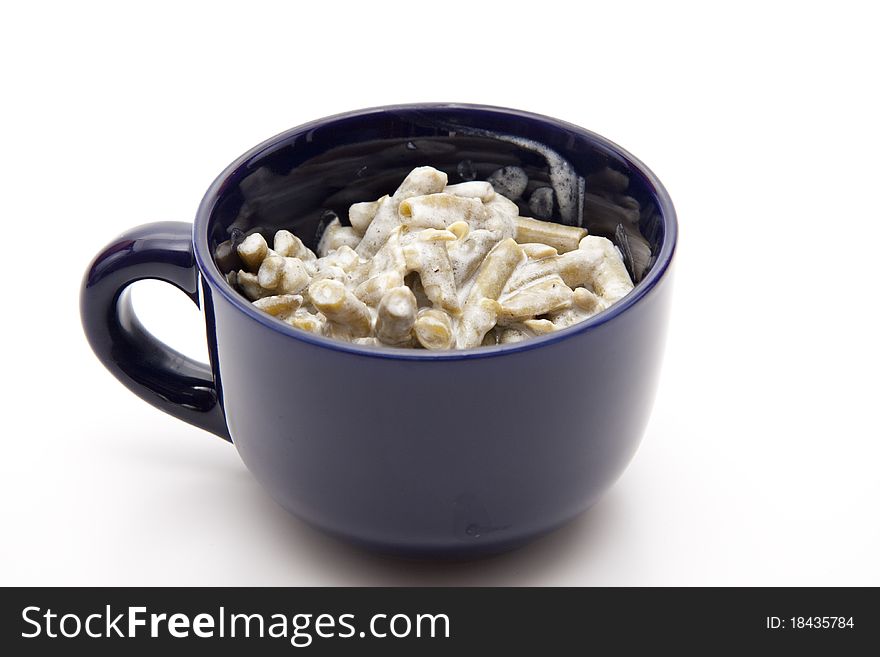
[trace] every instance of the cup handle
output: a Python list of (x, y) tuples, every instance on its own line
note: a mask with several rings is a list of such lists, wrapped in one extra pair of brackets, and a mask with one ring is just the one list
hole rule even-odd
[(210, 367), (178, 352), (158, 340), (147, 331), (134, 312), (128, 286), (139, 279), (156, 279), (175, 285), (199, 307), (199, 273), (195, 263), (192, 244), (192, 224), (180, 222), (155, 222), (131, 229), (112, 242), (97, 255), (85, 273), (80, 293), (80, 312), (85, 334), (94, 352), (107, 369), (128, 388), (147, 402), (177, 418), (231, 441)]

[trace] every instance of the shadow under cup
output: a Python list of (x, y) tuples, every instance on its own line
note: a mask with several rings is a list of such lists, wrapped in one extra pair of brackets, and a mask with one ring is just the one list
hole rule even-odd
[[(460, 558), (504, 551), (549, 531), (594, 504), (622, 472), (637, 448), (651, 410), (663, 346), (670, 289), (668, 270), (675, 243), (675, 213), (664, 189), (649, 170), (619, 147), (581, 128), (545, 117), (506, 109), (456, 105), (422, 105), (379, 108), (316, 121), (269, 140), (232, 164), (206, 195), (195, 224), (195, 253), (202, 276), (211, 366), (230, 435), (244, 462), (275, 499), (294, 514), (331, 533), (378, 550), (410, 556)], [(445, 353), (361, 347), (306, 334), (258, 312), (223, 280), (225, 242), (257, 229), (269, 239), (280, 228), (291, 230), (313, 249), (322, 226), (337, 215), (345, 225), (350, 204), (392, 193), (410, 170), (427, 164), (448, 173), (450, 183), (486, 179), (500, 167), (520, 166), (530, 181), (518, 201), (520, 214), (580, 225), (616, 243), (637, 286), (629, 296), (583, 324), (524, 343)]]

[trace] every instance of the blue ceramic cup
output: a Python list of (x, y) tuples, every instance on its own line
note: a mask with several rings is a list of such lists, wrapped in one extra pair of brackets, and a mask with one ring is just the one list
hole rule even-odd
[[(287, 131), (250, 150), (227, 168), (208, 189), (192, 224), (167, 222), (144, 225), (126, 232), (101, 251), (85, 274), (81, 295), (81, 315), (87, 337), (98, 358), (128, 388), (156, 407), (232, 442), (249, 470), (285, 509), (327, 532), (371, 548), (409, 556), (463, 558), (508, 550), (554, 529), (592, 506), (620, 475), (637, 449), (651, 410), (664, 343), (677, 229), (674, 208), (660, 181), (638, 160), (608, 140), (572, 124), (522, 111), (473, 105), (426, 104), (374, 108), (322, 119)], [(484, 177), (502, 165), (524, 167), (531, 179), (524, 199), (539, 185), (554, 190), (557, 220), (578, 223), (616, 241), (637, 284), (628, 296), (605, 311), (573, 327), (522, 343), (454, 352), (380, 348), (344, 343), (302, 332), (259, 311), (224, 281), (222, 244), (240, 231), (290, 229), (313, 246), (317, 226), (335, 211), (344, 221), (348, 205), (393, 191), (409, 170), (424, 164), (445, 170), (451, 182)], [(125, 288), (145, 278), (161, 279), (183, 290), (205, 313), (210, 364), (199, 363), (158, 342), (138, 321)]]

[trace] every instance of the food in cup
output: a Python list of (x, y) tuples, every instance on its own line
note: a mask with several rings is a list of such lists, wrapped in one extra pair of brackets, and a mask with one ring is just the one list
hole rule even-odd
[(446, 173), (428, 166), (414, 168), (392, 195), (350, 205), (348, 226), (335, 217), (324, 226), (315, 253), (289, 230), (277, 230), (270, 246), (260, 231), (245, 236), (234, 248), (242, 267), (227, 272), (227, 280), (259, 309), (303, 331), (364, 345), (423, 348), (431, 350), (464, 349), (518, 342), (562, 329), (586, 320), (624, 297), (634, 287), (619, 250), (607, 238), (589, 235), (584, 228), (520, 216), (518, 205), (498, 190), (519, 196), (527, 183), (523, 169), (507, 166), (483, 181), (472, 180), (450, 185)]
[[(641, 440), (656, 386), (669, 307), (677, 232), (674, 207), (659, 179), (633, 156), (602, 137), (563, 121), (503, 108), (434, 104), (366, 109), (301, 125), (254, 147), (228, 166), (207, 191), (192, 224), (162, 221), (129, 229), (107, 244), (88, 267), (81, 291), (81, 311), (86, 335), (99, 360), (130, 390), (161, 410), (234, 443), (247, 468), (284, 508), (322, 529), (366, 547), (412, 557), (471, 558), (509, 550), (554, 529), (595, 503), (621, 473)], [(318, 223), (340, 216), (344, 225), (350, 205), (392, 191), (412, 168), (428, 162), (460, 181), (486, 180), (499, 168), (518, 165), (529, 174), (527, 188), (516, 201), (521, 215), (584, 227), (615, 242), (637, 287), (623, 300), (577, 330), (497, 349), (447, 350), (362, 348), (330, 339), (316, 339), (262, 313), (222, 278), (244, 268), (236, 248), (249, 233), (260, 232), (270, 244), (277, 229), (289, 228), (312, 246)], [(204, 310), (210, 365), (188, 357), (157, 341), (138, 320), (125, 288), (146, 276), (174, 285)], [(540, 188), (552, 188), (552, 213), (545, 217), (530, 208)], [(442, 339), (445, 329), (431, 309), (419, 311), (416, 319)], [(295, 312), (297, 300), (285, 299), (273, 307), (281, 313)], [(437, 399), (456, 409), (451, 413), (437, 413)], [(535, 413), (541, 407), (566, 409), (564, 413)]]

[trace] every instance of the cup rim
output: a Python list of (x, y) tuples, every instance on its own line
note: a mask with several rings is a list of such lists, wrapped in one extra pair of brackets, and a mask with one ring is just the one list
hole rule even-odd
[[(647, 296), (665, 275), (676, 249), (678, 230), (676, 213), (669, 194), (658, 178), (643, 162), (615, 143), (589, 130), (563, 120), (522, 110), (481, 104), (437, 102), (377, 106), (340, 113), (308, 122), (282, 132), (251, 148), (225, 168), (209, 187), (200, 204), (193, 225), (194, 256), (199, 270), (214, 291), (218, 292), (242, 312), (266, 327), (296, 340), (335, 351), (366, 357), (421, 361), (443, 361), (476, 359), (510, 355), (555, 344), (595, 329), (625, 313)], [(663, 244), (650, 271), (625, 297), (589, 319), (546, 335), (511, 344), (482, 347), (476, 349), (435, 351), (359, 345), (312, 334), (295, 328), (259, 310), (230, 286), (210, 255), (207, 230), (213, 209), (231, 177), (242, 167), (255, 159), (269, 154), (278, 144), (298, 135), (335, 121), (361, 117), (383, 112), (429, 110), (460, 109), (517, 117), (545, 122), (578, 134), (610, 151), (640, 173), (655, 193), (664, 227)]]

